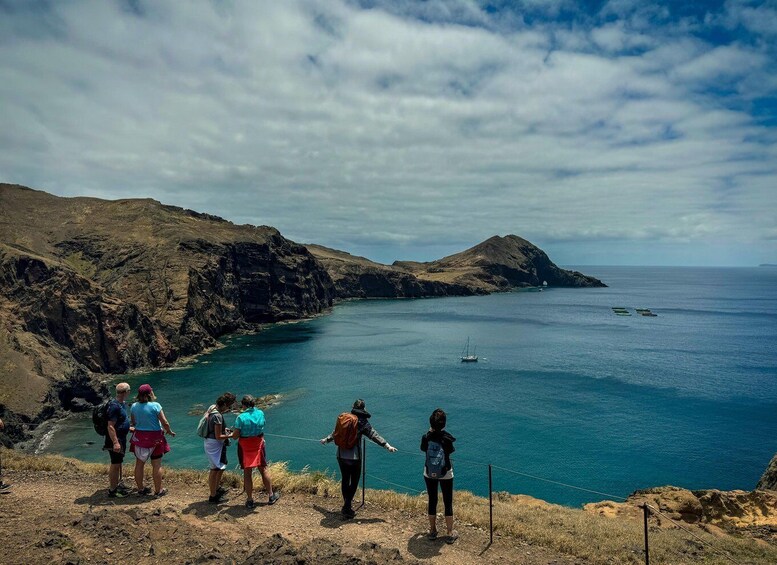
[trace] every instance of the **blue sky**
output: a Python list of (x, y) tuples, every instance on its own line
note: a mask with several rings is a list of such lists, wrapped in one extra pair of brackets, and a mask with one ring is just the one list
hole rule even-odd
[(222, 216), (238, 223), (273, 225), (295, 241), (319, 243), (385, 262), (401, 259), (429, 260), (467, 248), (495, 234), (515, 233), (541, 246), (558, 264), (750, 265), (777, 261), (777, 2), (507, 1), (438, 0), (231, 2), (60, 1), (0, 1), (0, 178), (65, 196), (86, 195), (108, 198), (146, 197)]

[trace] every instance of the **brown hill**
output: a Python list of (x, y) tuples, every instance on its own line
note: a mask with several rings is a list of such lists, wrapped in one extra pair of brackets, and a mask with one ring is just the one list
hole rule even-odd
[(495, 236), (465, 251), (429, 263), (407, 262), (395, 262), (394, 266), (406, 269), (425, 281), (464, 285), (480, 293), (498, 292), (523, 287), (536, 287), (546, 282), (550, 286), (573, 287), (602, 287), (607, 286), (599, 280), (575, 271), (564, 270), (555, 265), (543, 251), (526, 240), (514, 235), (508, 235), (504, 237)]

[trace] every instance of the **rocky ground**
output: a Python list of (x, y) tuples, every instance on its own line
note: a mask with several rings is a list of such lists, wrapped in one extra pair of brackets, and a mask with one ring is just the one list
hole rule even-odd
[(244, 508), (244, 495), (233, 489), (226, 504), (212, 505), (206, 501), (204, 487), (174, 477), (165, 481), (170, 493), (163, 498), (132, 496), (122, 499), (108, 499), (103, 477), (87, 476), (74, 469), (54, 472), (4, 470), (4, 480), (13, 484), (11, 491), (0, 496), (0, 564), (129, 563), (263, 563), (284, 564), (325, 563), (331, 564), (436, 563), (462, 564), (483, 563), (574, 564), (582, 561), (500, 535), (490, 547), (488, 532), (462, 523), (456, 526), (462, 537), (452, 546), (441, 540), (426, 540), (427, 517), (387, 509), (368, 503), (353, 520), (343, 520), (339, 513), (339, 499), (295, 493), (284, 495), (276, 505), (259, 504), (253, 511)]

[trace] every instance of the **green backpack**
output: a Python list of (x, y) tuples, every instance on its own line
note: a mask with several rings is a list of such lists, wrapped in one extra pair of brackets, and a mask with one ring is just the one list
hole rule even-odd
[(203, 438), (206, 438), (208, 434), (208, 421), (209, 417), (213, 412), (216, 408), (216, 405), (211, 405), (206, 411), (202, 417), (199, 421), (197, 427), (197, 435)]

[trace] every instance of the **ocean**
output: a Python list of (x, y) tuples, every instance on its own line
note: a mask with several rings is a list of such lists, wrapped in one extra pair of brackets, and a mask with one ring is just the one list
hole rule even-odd
[[(266, 410), (268, 459), (288, 462), (291, 469), (337, 470), (333, 444), (324, 447), (315, 441), (331, 431), (338, 413), (348, 410), (355, 398), (364, 398), (374, 428), (401, 451), (391, 454), (372, 444), (367, 451), (367, 486), (412, 493), (424, 489), (419, 443), (431, 412), (439, 406), (448, 413), (448, 429), (457, 439), (454, 460), (455, 488), (488, 494), (488, 463), (493, 464), (493, 490), (525, 494), (570, 507), (655, 486), (672, 485), (693, 489), (752, 489), (777, 449), (777, 268), (578, 267), (604, 281), (608, 289), (548, 289), (543, 292), (516, 292), (477, 297), (354, 301), (338, 305), (327, 315), (309, 321), (276, 325), (258, 334), (225, 338), (225, 347), (202, 356), (187, 367), (126, 377), (135, 390), (145, 381), (152, 385), (176, 433), (166, 465), (206, 469), (201, 440), (195, 433), (198, 416), (188, 415), (194, 404), (210, 404), (223, 392), (283, 395), (280, 403)], [(51, 437), (46, 450), (91, 461), (108, 461), (88, 417), (66, 419)], [(480, 362), (461, 364), (460, 355), (468, 336)], [(611, 307), (627, 307), (632, 316), (615, 316)], [(657, 317), (638, 316), (634, 308), (650, 308)], [(237, 460), (234, 446), (229, 453), (231, 468)]]

